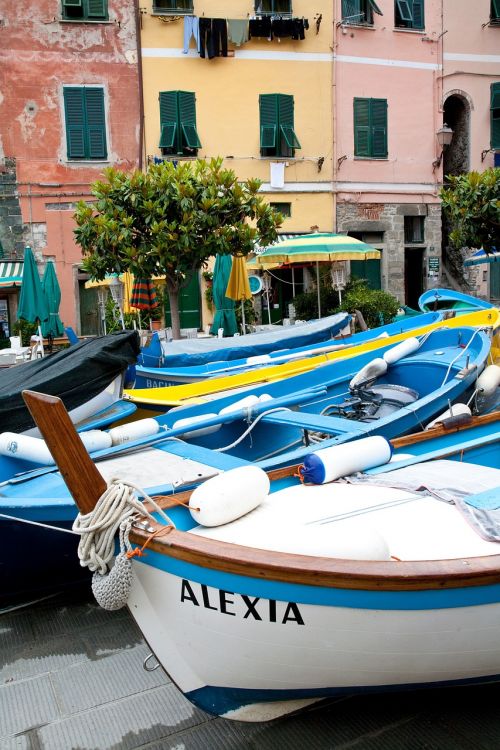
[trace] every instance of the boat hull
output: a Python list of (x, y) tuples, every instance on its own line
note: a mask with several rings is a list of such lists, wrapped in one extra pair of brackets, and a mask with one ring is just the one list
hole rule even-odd
[(154, 553), (148, 553), (148, 563), (135, 562), (135, 580), (128, 606), (153, 651), (182, 692), (196, 705), (211, 713), (238, 720), (261, 721), (296, 710), (298, 701), (308, 702), (357, 692), (411, 689), (498, 680), (500, 673), (500, 644), (497, 633), (500, 622), (500, 584), (444, 590), (385, 591), (316, 587), (233, 575), (195, 566)]

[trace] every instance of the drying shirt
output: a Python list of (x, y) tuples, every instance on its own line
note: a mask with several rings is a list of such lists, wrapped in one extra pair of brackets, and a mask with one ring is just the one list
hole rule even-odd
[(246, 18), (242, 20), (238, 19), (227, 19), (228, 33), (228, 40), (237, 46), (243, 44), (249, 40), (249, 22)]
[(249, 19), (249, 38), (254, 37), (260, 37), (271, 38), (271, 18), (262, 18), (260, 19)]

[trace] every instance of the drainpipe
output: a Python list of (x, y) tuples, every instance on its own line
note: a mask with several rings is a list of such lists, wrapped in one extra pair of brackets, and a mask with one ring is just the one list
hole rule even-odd
[(134, 5), (136, 34), (137, 56), (138, 78), (139, 113), (139, 137), (138, 168), (142, 172), (144, 161), (143, 157), (144, 149), (144, 105), (143, 82), (142, 52), (141, 45), (141, 24), (140, 0), (136, 0)]

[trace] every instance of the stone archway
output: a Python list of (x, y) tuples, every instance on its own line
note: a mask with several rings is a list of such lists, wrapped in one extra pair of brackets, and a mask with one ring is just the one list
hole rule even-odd
[(456, 175), (468, 172), (470, 168), (470, 114), (473, 107), (472, 101), (467, 93), (460, 90), (455, 90), (447, 93), (443, 109), (443, 120), (453, 131), (453, 138), (449, 147), (444, 150), (443, 159), (443, 175)]

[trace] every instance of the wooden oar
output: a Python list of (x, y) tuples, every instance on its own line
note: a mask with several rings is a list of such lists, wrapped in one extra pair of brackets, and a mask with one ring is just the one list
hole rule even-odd
[(73, 498), (81, 513), (85, 514), (91, 511), (100, 497), (107, 488), (107, 484), (90, 457), (73, 424), (61, 398), (24, 389), (22, 393), (25, 402), (49, 449)]

